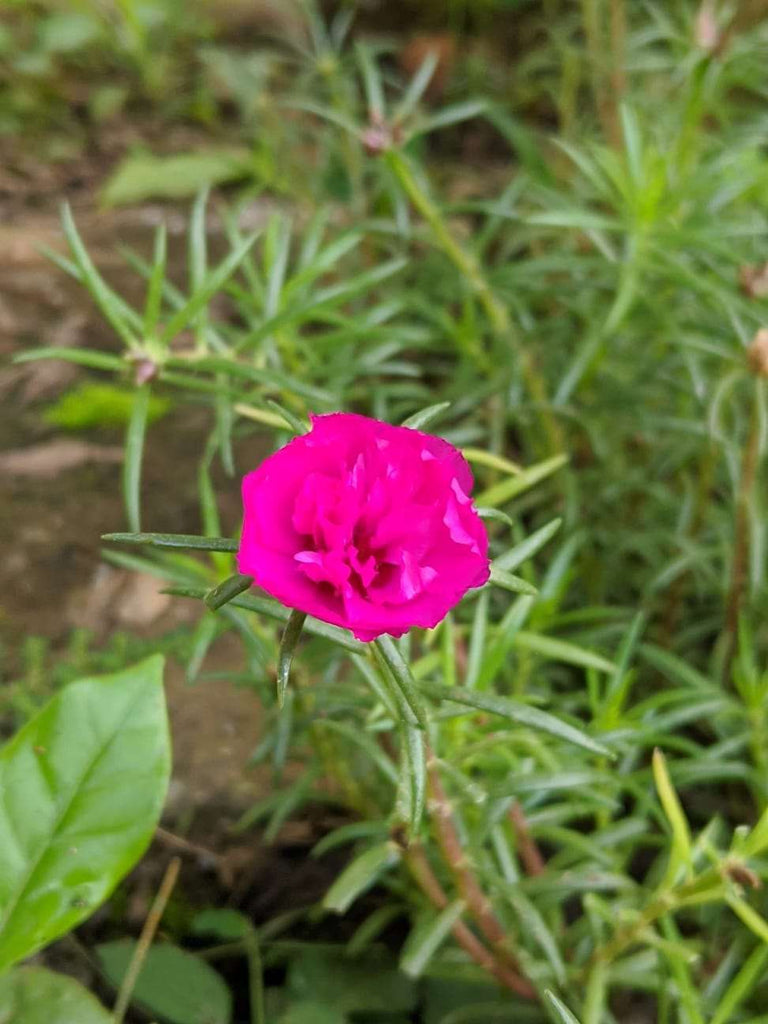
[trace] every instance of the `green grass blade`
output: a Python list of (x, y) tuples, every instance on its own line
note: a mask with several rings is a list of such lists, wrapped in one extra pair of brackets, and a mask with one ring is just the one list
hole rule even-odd
[(178, 548), (183, 549), (235, 553), (239, 547), (239, 542), (228, 538), (216, 537), (202, 537), (194, 535), (178, 534), (146, 533), (109, 533), (101, 536), (101, 540), (109, 542), (163, 548)]
[(427, 729), (427, 722), (426, 709), (418, 691), (417, 685), (406, 662), (390, 636), (380, 636), (375, 642), (377, 648), (388, 668), (394, 681), (414, 715), (421, 729)]
[(513, 699), (467, 689), (463, 687), (448, 688), (438, 683), (422, 682), (417, 685), (421, 691), (433, 699), (450, 701), (495, 714), (514, 722), (554, 736), (595, 753), (611, 758), (615, 756), (610, 749), (581, 730), (548, 713)]
[(215, 611), (249, 589), (254, 583), (253, 577), (238, 573), (224, 580), (206, 593), (204, 597), (205, 603), (211, 611)]
[(277, 695), (278, 707), (282, 709), (284, 703), (285, 695), (289, 682), (291, 664), (296, 647), (300, 638), (306, 617), (305, 613), (293, 610), (283, 633), (280, 645), (278, 660), (277, 687)]

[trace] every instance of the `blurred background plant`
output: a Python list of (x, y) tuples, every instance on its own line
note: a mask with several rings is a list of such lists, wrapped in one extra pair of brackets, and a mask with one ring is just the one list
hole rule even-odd
[[(164, 421), (193, 410), (203, 428), (182, 469), (198, 486), (197, 509), (184, 508), (184, 531), (225, 539), (205, 559), (173, 549), (201, 546), (195, 539), (147, 538), (143, 549), (109, 545), (104, 558), (217, 608), (161, 641), (184, 662), (189, 683), (226, 679), (257, 692), (266, 714), (251, 762), (270, 768), (270, 792), (242, 813), (233, 830), (276, 844), (289, 821), (335, 815), (313, 852), (330, 860), (325, 901), (253, 918), (241, 893), (227, 910), (188, 906), (168, 918), (168, 936), (194, 950), (205, 934), (220, 941), (203, 955), (230, 963), (238, 1007), (255, 1022), (547, 1021), (752, 1022), (765, 1020), (768, 912), (765, 900), (767, 675), (765, 482), (768, 274), (766, 116), (768, 27), (760, 4), (638, 4), (613, 0), (315, 5), (199, 4), (152, 3), (9, 6), (0, 41), (0, 120), (14, 161), (22, 130), (46, 151), (131, 125), (97, 180), (101, 207), (191, 197), (184, 241), (164, 225), (178, 211), (161, 208), (153, 241), (119, 248), (124, 270), (91, 255), (77, 193), (62, 219), (68, 249), (49, 256), (88, 291), (105, 324), (95, 345), (19, 346), (17, 363), (56, 358), (83, 368), (82, 382), (42, 414), (66, 430), (125, 431), (122, 498), (130, 531), (166, 529), (145, 472)], [(463, 448), (477, 475), (476, 500), (489, 517), (496, 586), (470, 598), (439, 629), (392, 646), (387, 659), (320, 625), (305, 629), (282, 709), (274, 691), (286, 610), (227, 581), (238, 512), (221, 500), (256, 459), (303, 429), (308, 414), (345, 408), (400, 423), (410, 416)], [(37, 704), (43, 641), (32, 641), (11, 675), (10, 709), (21, 718)], [(394, 687), (401, 658), (430, 711), (426, 755)], [(242, 662), (223, 671), (208, 668), (208, 656), (233, 633), (243, 642)], [(137, 1002), (163, 1019), (185, 1021), (184, 1012), (137, 988)], [(119, 986), (128, 953), (104, 947), (100, 969)], [(116, 640), (87, 656), (115, 668)], [(241, 1019), (224, 998), (221, 1021)]]

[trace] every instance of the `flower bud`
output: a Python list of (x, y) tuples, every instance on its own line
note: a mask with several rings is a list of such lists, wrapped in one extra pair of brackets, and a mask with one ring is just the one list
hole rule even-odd
[(768, 378), (768, 328), (761, 328), (756, 334), (751, 344), (747, 350), (747, 355), (750, 367), (753, 373), (759, 376)]
[(750, 298), (764, 298), (768, 296), (768, 262), (758, 265), (744, 265), (739, 268), (739, 283), (743, 294)]
[(719, 52), (723, 42), (723, 38), (716, 17), (713, 0), (702, 0), (694, 22), (694, 39), (697, 46), (709, 54), (715, 54)]

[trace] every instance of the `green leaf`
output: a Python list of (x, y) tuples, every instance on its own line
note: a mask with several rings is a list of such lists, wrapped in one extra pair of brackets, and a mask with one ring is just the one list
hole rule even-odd
[(511, 517), (499, 509), (483, 507), (476, 507), (475, 511), (481, 519), (489, 519), (501, 522), (510, 528), (514, 529), (516, 524)]
[(297, 610), (293, 610), (287, 623), (281, 639), (278, 660), (277, 687), (277, 696), (278, 706), (282, 708), (289, 681), (291, 664), (296, 647), (300, 638), (306, 617), (306, 613)]
[(227, 907), (209, 908), (196, 914), (191, 925), (191, 933), (198, 936), (214, 936), (224, 942), (233, 942), (242, 938), (253, 927), (249, 919), (235, 909)]
[(548, 1007), (551, 1011), (552, 1020), (560, 1024), (581, 1024), (571, 1012), (565, 1004), (550, 990), (545, 990), (545, 998), (547, 1001)]
[(72, 11), (49, 12), (39, 23), (38, 44), (43, 51), (53, 54), (70, 54), (83, 49), (97, 42), (103, 31), (100, 19), (95, 16)]
[(416, 985), (396, 969), (389, 957), (372, 955), (351, 959), (344, 950), (320, 949), (306, 946), (290, 963), (286, 987), (293, 1000), (312, 1001), (332, 1006), (344, 1013), (367, 1015), (381, 1013), (407, 1013), (415, 1008), (417, 997)]
[(239, 541), (218, 537), (203, 537), (195, 535), (151, 533), (142, 533), (111, 533), (102, 535), (102, 541), (162, 548), (174, 548), (207, 551), (228, 552), (237, 552), (239, 548)]
[(180, 153), (169, 156), (159, 156), (146, 152), (133, 153), (124, 158), (110, 177), (101, 192), (101, 200), (104, 205), (111, 206), (140, 202), (150, 199), (181, 199), (193, 196), (205, 187), (244, 179), (251, 173), (252, 166), (249, 152), (245, 149), (229, 147), (196, 152)]
[(96, 269), (78, 233), (69, 205), (65, 203), (62, 209), (62, 225), (65, 236), (74, 257), (78, 275), (105, 317), (115, 331), (130, 348), (134, 345), (136, 339), (127, 324), (121, 301), (117, 298)]
[(14, 355), (13, 362), (17, 364), (42, 360), (59, 360), (102, 370), (120, 372), (125, 368), (125, 363), (121, 358), (105, 353), (76, 348), (39, 348)]
[(381, 636), (374, 641), (382, 657), (390, 671), (393, 679), (405, 701), (413, 713), (420, 727), (425, 730), (427, 726), (426, 711), (422, 702), (415, 682), (408, 666), (390, 636)]
[(407, 117), (413, 112), (428, 86), (437, 67), (439, 60), (439, 55), (437, 47), (427, 53), (409, 84), (402, 98), (392, 114), (392, 123), (398, 123)]
[(113, 1016), (88, 992), (73, 978), (37, 967), (20, 967), (0, 976), (0, 1021), (10, 1024), (110, 1024)]
[(670, 778), (662, 752), (657, 748), (653, 753), (652, 765), (654, 780), (664, 812), (672, 832), (672, 844), (666, 876), (666, 884), (670, 885), (677, 881), (678, 874), (682, 868), (690, 869), (692, 862), (692, 850), (689, 826), (678, 797)]
[(592, 668), (605, 673), (613, 674), (616, 667), (614, 663), (594, 652), (569, 642), (535, 633), (520, 630), (515, 637), (515, 645), (538, 654), (547, 659), (563, 662), (585, 668)]
[[(328, 640), (348, 651), (358, 654), (365, 651), (365, 644), (354, 639), (349, 632), (308, 616), (305, 626), (305, 631)], [(278, 621), (287, 622), (290, 616), (290, 611), (274, 599), (248, 594), (233, 599), (231, 603), (233, 607), (245, 609)], [(208, 592), (201, 588), (186, 586), (168, 587), (165, 592), (177, 596), (204, 599)]]
[(175, 312), (163, 329), (160, 339), (163, 344), (169, 344), (177, 334), (191, 323), (216, 292), (225, 284), (239, 266), (252, 247), (258, 237), (258, 233), (252, 233), (244, 239), (210, 272), (199, 286)]
[(551, 539), (561, 526), (563, 520), (558, 518), (548, 523), (527, 537), (521, 542), (495, 560), (494, 565), (500, 569), (510, 572), (533, 557)]
[[(230, 992), (220, 975), (202, 959), (167, 943), (161, 943), (150, 948), (145, 958), (133, 992), (133, 1000), (153, 1016), (159, 1016), (174, 1024), (231, 1024), (232, 1000)], [(119, 988), (134, 954), (137, 943), (131, 940), (120, 940), (96, 946), (96, 952), (105, 974), (115, 987)]]
[(465, 908), (464, 900), (457, 900), (448, 905), (439, 914), (432, 914), (413, 929), (405, 943), (400, 960), (400, 967), (409, 977), (416, 978), (421, 975), (462, 914)]
[(164, 802), (170, 772), (170, 745), (162, 684), (163, 658), (155, 656), (119, 673), (76, 681), (56, 696), (0, 751), (0, 935), (0, 972), (74, 927), (102, 903), (144, 852), (154, 831)]
[(247, 575), (236, 573), (226, 579), (205, 593), (204, 600), (209, 609), (215, 611), (249, 589), (254, 583), (253, 577)]
[(745, 899), (734, 892), (726, 893), (725, 900), (732, 910), (740, 919), (764, 944), (768, 944), (768, 923)]
[(762, 941), (752, 952), (731, 982), (722, 997), (711, 1019), (711, 1024), (728, 1024), (742, 1001), (746, 999), (763, 977), (768, 960), (768, 945)]
[(128, 523), (132, 531), (140, 532), (140, 491), (144, 444), (146, 429), (150, 407), (151, 392), (149, 386), (145, 385), (137, 388), (134, 395), (133, 406), (127, 428), (125, 443), (125, 454), (123, 468), (123, 483), (124, 499)]
[(435, 130), (477, 117), (488, 112), (490, 105), (486, 100), (469, 100), (444, 107), (441, 111), (421, 122), (410, 136), (422, 135)]
[(477, 505), (494, 507), (503, 504), (532, 487), (557, 471), (567, 463), (568, 457), (562, 453), (525, 469), (522, 473), (509, 479), (499, 482), (477, 496), (475, 500)]
[[(83, 431), (101, 427), (125, 427), (130, 421), (134, 403), (135, 392), (112, 384), (94, 383), (81, 383), (65, 393), (54, 403), (46, 408), (43, 414), (44, 422), (72, 431)], [(147, 423), (151, 423), (163, 417), (171, 406), (170, 400), (152, 395), (149, 400), (147, 412)]]
[(347, 1024), (348, 1018), (345, 1013), (327, 1004), (314, 1001), (303, 1001), (293, 1003), (279, 1019), (278, 1024)]
[(615, 756), (609, 748), (580, 730), (548, 713), (515, 700), (461, 687), (449, 688), (438, 683), (422, 682), (418, 684), (421, 691), (436, 700), (446, 700), (462, 704), (506, 718), (516, 723), (544, 732), (591, 751), (611, 758)]
[(422, 430), (436, 419), (446, 410), (451, 407), (451, 402), (445, 401), (427, 407), (412, 415), (402, 422), (402, 426), (408, 428), (416, 430)]
[(167, 231), (164, 221), (157, 228), (155, 236), (152, 267), (149, 275), (144, 314), (144, 329), (146, 337), (150, 339), (154, 336), (161, 312), (167, 260)]
[(426, 758), (423, 731), (403, 721), (401, 728), (402, 741), (406, 771), (404, 780), (401, 772), (401, 784), (407, 784), (407, 802), (409, 830), (413, 837), (418, 831), (424, 811), (426, 787)]
[(532, 596), (538, 596), (538, 589), (520, 577), (512, 574), (499, 567), (495, 561), (491, 566), (489, 584), (494, 585), (514, 593), (520, 593)]
[(393, 842), (387, 841), (368, 849), (349, 864), (329, 889), (323, 901), (323, 907), (341, 914), (345, 913), (356, 899), (376, 882), (381, 875), (400, 860), (400, 850)]
[(272, 399), (267, 399), (264, 403), (268, 406), (283, 420), (291, 431), (297, 436), (301, 436), (305, 434), (309, 431), (310, 427), (308, 422), (300, 418)]

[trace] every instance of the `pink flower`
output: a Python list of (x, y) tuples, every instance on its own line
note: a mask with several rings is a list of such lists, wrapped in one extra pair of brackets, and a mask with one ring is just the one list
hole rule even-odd
[(489, 577), (487, 533), (469, 498), (474, 479), (461, 452), (440, 438), (354, 414), (336, 413), (312, 417), (312, 429), (273, 454), (243, 479), (244, 522), (238, 557), (239, 572), (254, 576), (256, 584), (289, 607), (351, 630), (359, 640), (369, 641), (384, 633), (399, 637), (413, 626), (433, 628), (470, 588), (483, 585)]

